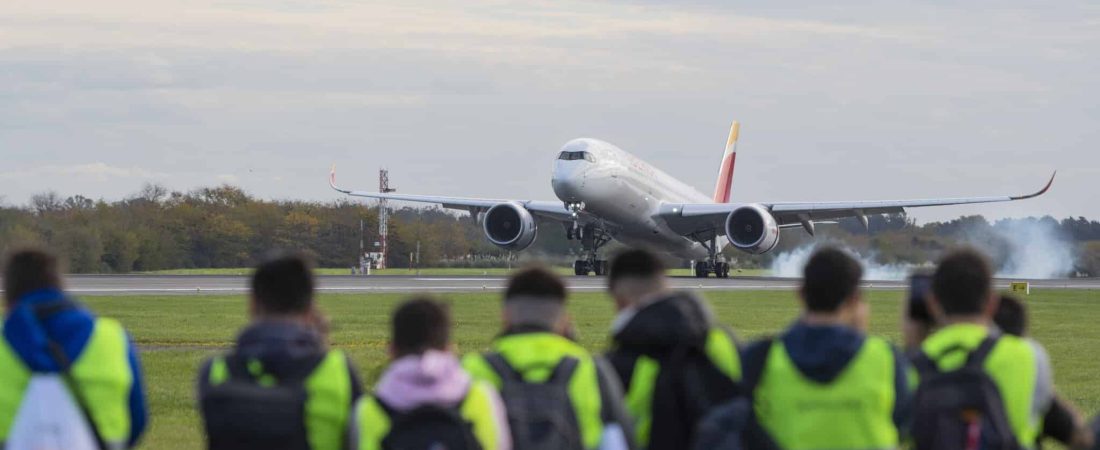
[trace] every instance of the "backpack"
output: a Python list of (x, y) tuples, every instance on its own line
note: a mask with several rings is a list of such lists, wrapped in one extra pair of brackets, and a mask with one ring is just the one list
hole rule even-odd
[(486, 362), (500, 375), (502, 383), (501, 394), (508, 417), (514, 448), (528, 450), (559, 450), (583, 449), (581, 434), (568, 389), (570, 381), (579, 363), (579, 359), (572, 357), (563, 357), (553, 369), (549, 378), (544, 383), (535, 383), (527, 382), (520, 373), (511, 367), (499, 353), (492, 353), (485, 356)]
[(753, 393), (763, 374), (774, 338), (768, 338), (760, 342), (764, 352), (760, 358), (743, 360), (743, 378), (736, 386), (736, 392), (733, 398), (713, 408), (701, 418), (695, 430), (692, 448), (698, 450), (778, 450), (778, 446), (756, 420), (754, 409)]
[[(998, 387), (982, 367), (997, 341), (996, 337), (986, 337), (974, 351), (970, 352), (964, 365), (958, 370), (941, 372), (935, 362), (921, 351), (911, 358), (922, 379), (913, 401), (912, 435), (917, 449), (952, 450), (956, 449), (1013, 450), (1021, 448), (1009, 422)], [(953, 348), (944, 353), (963, 349)]]
[(229, 377), (222, 383), (208, 386), (201, 392), (200, 405), (206, 427), (209, 449), (266, 449), (273, 448), (310, 450), (305, 424), (305, 406), (308, 395), (303, 382), (317, 364), (298, 364), (293, 372), (282, 375), (274, 385), (263, 385), (247, 368), (249, 358), (235, 353), (224, 357)]
[(668, 410), (659, 412), (668, 419), (663, 421), (661, 430), (654, 428), (651, 432), (649, 448), (681, 448), (687, 444), (696, 440), (696, 430), (703, 419), (717, 407), (734, 398), (738, 392), (738, 384), (718, 368), (706, 352), (704, 343), (683, 343), (677, 346), (665, 357), (660, 360), (660, 370), (654, 385), (653, 405), (664, 405)]
[(383, 450), (481, 450), (481, 446), (474, 435), (472, 425), (459, 414), (459, 407), (449, 408), (433, 405), (423, 405), (404, 413), (396, 412), (379, 400), (379, 405), (391, 418), (391, 426), (389, 432), (380, 445)]
[[(87, 408), (71, 375), (71, 362), (59, 344), (43, 332), (51, 356), (60, 368), (60, 373), (36, 373), (32, 374), (6, 440), (5, 448), (20, 449), (41, 449), (70, 450), (101, 449), (105, 447), (94, 426)], [(40, 324), (52, 314), (77, 307), (71, 301), (34, 306), (34, 313)]]

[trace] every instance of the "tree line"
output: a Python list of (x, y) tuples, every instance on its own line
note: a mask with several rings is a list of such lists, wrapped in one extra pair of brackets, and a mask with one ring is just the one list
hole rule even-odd
[[(123, 273), (184, 268), (249, 267), (274, 250), (297, 250), (312, 256), (321, 267), (350, 267), (357, 264), (361, 239), (367, 251), (373, 251), (378, 240), (378, 203), (346, 199), (323, 202), (257, 199), (235, 186), (204, 187), (187, 192), (174, 191), (151, 183), (132, 196), (118, 201), (95, 200), (81, 195), (63, 197), (52, 191), (36, 195), (23, 206), (0, 206), (0, 251), (31, 244), (48, 246), (64, 256), (72, 273)], [(1100, 222), (1081, 217), (1059, 220), (1049, 217), (988, 221), (980, 216), (966, 216), (950, 221), (918, 225), (903, 215), (871, 216), (867, 230), (853, 218), (817, 228), (819, 238), (837, 241), (885, 263), (921, 264), (935, 259), (945, 248), (962, 243), (976, 244), (991, 253), (996, 261), (1005, 258), (1012, 248), (1016, 228), (1025, 227), (1042, 230), (1046, 237), (1072, 247), (1075, 271), (1100, 275)], [(514, 254), (489, 244), (473, 217), (435, 208), (402, 208), (390, 210), (388, 267), (409, 267), (419, 253), (420, 266), (458, 266), (477, 267), (504, 266), (519, 258), (567, 264), (581, 252), (578, 243), (566, 240), (561, 223), (540, 222), (537, 242), (525, 252)], [(749, 256), (727, 247), (727, 255), (740, 267), (767, 267), (778, 254), (809, 244), (811, 238), (799, 229), (784, 230), (778, 249), (766, 255)]]

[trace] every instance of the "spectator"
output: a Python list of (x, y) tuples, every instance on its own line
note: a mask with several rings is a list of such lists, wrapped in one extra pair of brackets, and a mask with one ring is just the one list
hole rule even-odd
[[(22, 431), (19, 426), (25, 410), (21, 405), (25, 402), (57, 401), (57, 396), (44, 401), (33, 397), (32, 380), (43, 374), (61, 374), (83, 421), (92, 436), (84, 435), (85, 439), (95, 439), (100, 447), (117, 448), (133, 447), (145, 429), (147, 418), (142, 375), (136, 349), (121, 325), (113, 319), (98, 317), (64, 293), (58, 260), (54, 255), (39, 249), (24, 249), (11, 253), (4, 264), (3, 286), (6, 312), (0, 346), (0, 445), (19, 447), (28, 444), (14, 435)], [(61, 405), (53, 404), (48, 408), (60, 414)]]
[[(712, 407), (733, 397), (742, 372), (736, 344), (731, 331), (715, 325), (711, 312), (701, 299), (689, 293), (670, 292), (665, 275), (665, 268), (657, 256), (646, 250), (635, 249), (622, 252), (612, 260), (608, 280), (608, 287), (618, 313), (612, 325), (612, 348), (606, 356), (626, 390), (626, 406), (632, 418), (636, 445), (652, 449), (671, 449), (686, 448), (691, 444), (698, 420)], [(684, 374), (691, 376), (692, 389), (685, 389)]]
[(869, 306), (862, 298), (859, 286), (863, 271), (858, 262), (843, 251), (833, 248), (824, 248), (815, 252), (804, 268), (804, 278), (799, 294), (803, 307), (803, 315), (777, 339), (758, 342), (746, 348), (743, 357), (746, 372), (759, 371), (759, 381), (753, 392), (756, 418), (782, 448), (815, 449), (896, 448), (899, 444), (900, 431), (907, 418), (909, 383), (905, 361), (884, 339), (865, 335), (868, 324)]
[(393, 315), (391, 349), (393, 361), (383, 374), (373, 396), (366, 396), (357, 403), (352, 442), (357, 443), (356, 448), (444, 448), (454, 450), (468, 448), (475, 441), (482, 450), (509, 450), (511, 445), (507, 419), (498, 393), (486, 381), (472, 381), (451, 350), (451, 321), (447, 307), (422, 296), (403, 303)]
[(204, 365), (199, 374), (199, 398), (209, 449), (285, 448), (322, 450), (345, 448), (348, 422), (353, 403), (363, 391), (348, 358), (340, 351), (326, 348), (324, 319), (315, 306), (312, 267), (302, 256), (283, 255), (261, 263), (252, 277), (249, 307), (251, 322), (238, 337), (235, 348), (225, 355), (213, 358)]
[[(1044, 417), (1041, 436), (1052, 438), (1071, 448), (1078, 449), (1090, 449), (1093, 443), (1093, 437), (1092, 432), (1085, 420), (1073, 406), (1055, 393), (1050, 408)], [(1016, 298), (1008, 295), (1001, 295), (997, 310), (994, 315), (993, 322), (1004, 333), (1015, 336), (1024, 337), (1028, 335), (1028, 320), (1026, 307), (1023, 302)]]
[(628, 448), (629, 425), (622, 407), (621, 388), (604, 362), (592, 356), (579, 345), (564, 336), (571, 328), (565, 312), (566, 288), (558, 277), (545, 269), (531, 268), (516, 273), (509, 281), (503, 300), (503, 334), (492, 343), (492, 349), (489, 353), (468, 355), (462, 363), (473, 378), (488, 381), (500, 390), (508, 413), (514, 446), (518, 448), (550, 448), (619, 449)]
[(989, 349), (988, 354), (980, 366), (989, 376), (997, 387), (1010, 430), (1022, 448), (1036, 448), (1042, 424), (1042, 419), (1049, 410), (1053, 393), (1052, 372), (1046, 351), (1037, 343), (1029, 339), (1008, 335), (999, 336), (991, 321), (998, 309), (999, 299), (992, 289), (992, 271), (984, 256), (973, 250), (956, 250), (944, 257), (933, 275), (932, 292), (928, 299), (928, 309), (939, 328), (922, 343), (917, 359), (928, 358), (940, 372), (950, 372), (962, 368), (972, 354), (983, 348)]

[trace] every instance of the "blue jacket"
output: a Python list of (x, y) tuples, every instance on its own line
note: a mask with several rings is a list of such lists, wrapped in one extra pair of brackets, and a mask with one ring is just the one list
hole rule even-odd
[[(36, 304), (51, 303), (69, 299), (64, 293), (55, 289), (44, 289), (32, 292), (18, 299), (4, 321), (3, 337), (21, 359), (32, 371), (42, 373), (59, 372), (60, 368), (48, 351), (47, 336), (59, 343), (70, 361), (75, 361), (82, 353), (92, 333), (96, 318), (91, 312), (82, 307), (64, 310), (50, 316), (42, 323), (38, 321), (32, 308)], [(131, 340), (128, 344), (128, 359), (133, 378), (133, 384), (129, 397), (129, 402), (132, 424), (129, 442), (132, 447), (144, 431), (147, 423), (147, 411), (139, 360), (134, 346)]]

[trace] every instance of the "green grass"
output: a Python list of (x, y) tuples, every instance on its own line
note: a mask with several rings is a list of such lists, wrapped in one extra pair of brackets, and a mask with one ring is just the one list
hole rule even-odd
[[(202, 448), (201, 432), (194, 404), (194, 375), (202, 360), (230, 346), (235, 333), (246, 323), (244, 296), (169, 296), (127, 297), (90, 297), (85, 300), (96, 312), (121, 319), (141, 347), (152, 416), (151, 427), (143, 442), (143, 448), (168, 449)], [(1100, 316), (1100, 291), (1037, 291), (1029, 297), (1033, 333), (1049, 350), (1055, 369), (1058, 391), (1090, 414), (1100, 408), (1100, 388), (1095, 381), (1095, 374), (1100, 372), (1100, 359), (1094, 356), (1100, 345), (1100, 327), (1095, 326), (1095, 318)], [(321, 307), (332, 320), (331, 344), (348, 352), (368, 386), (376, 381), (385, 362), (389, 313), (403, 296), (395, 294), (339, 294), (320, 296)], [(778, 332), (797, 317), (796, 302), (792, 293), (772, 291), (705, 292), (720, 321), (732, 326), (743, 340)], [(455, 336), (460, 352), (481, 351), (499, 329), (499, 306), (496, 294), (450, 294), (443, 297), (452, 303), (456, 323)], [(572, 296), (569, 307), (583, 345), (596, 351), (605, 347), (607, 328), (613, 316), (611, 301), (600, 293), (582, 293)], [(868, 294), (873, 309), (872, 332), (897, 342), (901, 291), (873, 291)]]
[[(502, 268), (423, 268), (418, 270), (405, 268), (388, 268), (379, 270), (373, 270), (371, 275), (411, 275), (440, 276), (476, 276), (480, 275), (495, 276), (505, 276), (510, 274), (514, 269)], [(160, 275), (249, 275), (253, 270), (249, 268), (207, 268), (205, 269), (175, 269), (145, 272), (141, 274)], [(765, 269), (734, 269), (730, 275), (735, 276), (766, 276), (770, 272)], [(350, 275), (350, 268), (318, 268), (315, 272), (319, 275)], [(684, 268), (677, 268), (668, 270), (669, 275), (676, 276), (691, 276), (692, 270)], [(551, 267), (555, 272), (561, 275), (573, 275), (572, 268), (562, 267)]]

